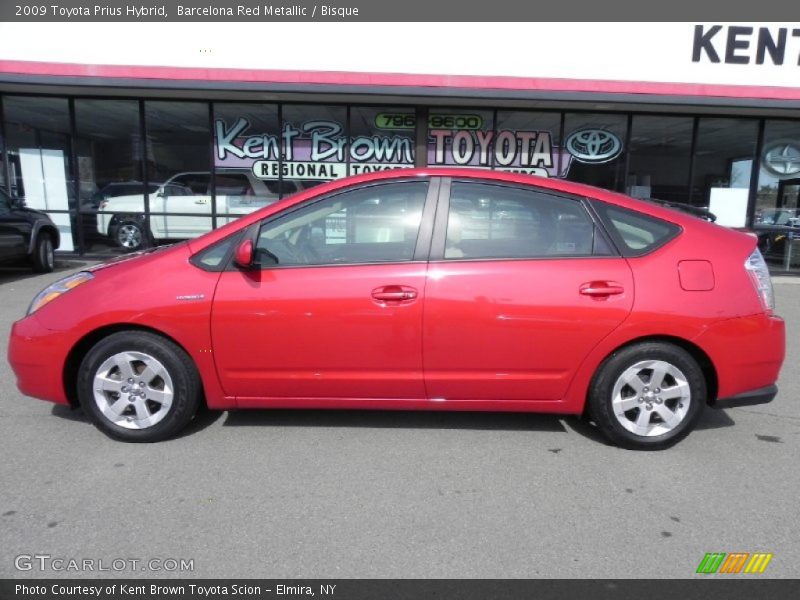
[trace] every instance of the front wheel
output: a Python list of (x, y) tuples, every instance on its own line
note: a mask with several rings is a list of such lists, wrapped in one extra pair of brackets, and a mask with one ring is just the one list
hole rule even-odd
[(149, 332), (125, 331), (110, 335), (96, 344), (82, 361), (78, 375), (78, 394), (81, 405), (99, 429), (114, 439), (131, 442), (155, 442), (171, 437), (187, 425), (195, 415), (201, 402), (201, 385), (195, 366), (190, 357), (178, 346), (169, 340)]
[(704, 375), (696, 360), (682, 348), (668, 343), (648, 342), (627, 347), (611, 355), (599, 368), (590, 386), (589, 413), (600, 429), (612, 442), (629, 449), (662, 449), (677, 443), (694, 428), (707, 401), (707, 389)]

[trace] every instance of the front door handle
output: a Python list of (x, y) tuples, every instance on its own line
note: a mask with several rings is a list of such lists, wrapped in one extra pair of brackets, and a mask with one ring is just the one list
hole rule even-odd
[(394, 285), (390, 285), (377, 288), (372, 291), (372, 295), (373, 299), (385, 302), (397, 302), (410, 301), (417, 298), (417, 290), (411, 287)]
[(619, 283), (611, 281), (593, 281), (582, 284), (579, 289), (580, 294), (589, 296), (602, 298), (614, 295), (622, 294), (624, 291), (624, 287)]

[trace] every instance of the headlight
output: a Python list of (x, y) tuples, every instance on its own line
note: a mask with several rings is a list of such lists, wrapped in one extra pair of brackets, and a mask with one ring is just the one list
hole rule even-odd
[(60, 296), (74, 288), (95, 278), (90, 272), (80, 272), (60, 280), (50, 285), (35, 296), (28, 308), (27, 315), (31, 314), (43, 306)]

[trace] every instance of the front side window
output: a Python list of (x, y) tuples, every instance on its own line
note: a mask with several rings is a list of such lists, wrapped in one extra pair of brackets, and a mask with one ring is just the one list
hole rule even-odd
[(203, 270), (212, 271), (219, 271), (225, 268), (226, 259), (233, 248), (241, 239), (241, 233), (237, 233), (215, 244), (192, 257), (191, 262)]
[(428, 185), (424, 180), (380, 185), (340, 193), (303, 207), (262, 226), (256, 245), (256, 259), (263, 266), (291, 266), (399, 262), (412, 260), (415, 248)]
[(579, 201), (521, 188), (479, 183), (454, 182), (452, 186), (444, 258), (450, 259), (535, 258), (565, 256), (583, 256), (609, 253), (609, 249), (597, 232), (593, 222)]

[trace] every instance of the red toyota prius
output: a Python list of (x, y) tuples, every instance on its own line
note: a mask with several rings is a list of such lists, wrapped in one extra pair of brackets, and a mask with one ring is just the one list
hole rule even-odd
[(783, 321), (775, 315), (771, 280), (754, 238), (667, 208), (588, 186), (515, 174), (457, 169), (387, 171), (340, 180), (299, 193), (193, 240), (144, 252), (87, 269), (53, 284), (35, 297), (25, 317), (13, 325), (8, 354), (23, 394), (82, 408), (102, 431), (118, 440), (148, 442), (169, 438), (188, 424), (203, 403), (212, 409), (277, 408), (507, 411), (588, 414), (608, 439), (627, 448), (662, 448), (675, 443), (691, 431), (705, 406), (725, 407), (768, 402), (774, 398), (785, 346)]

